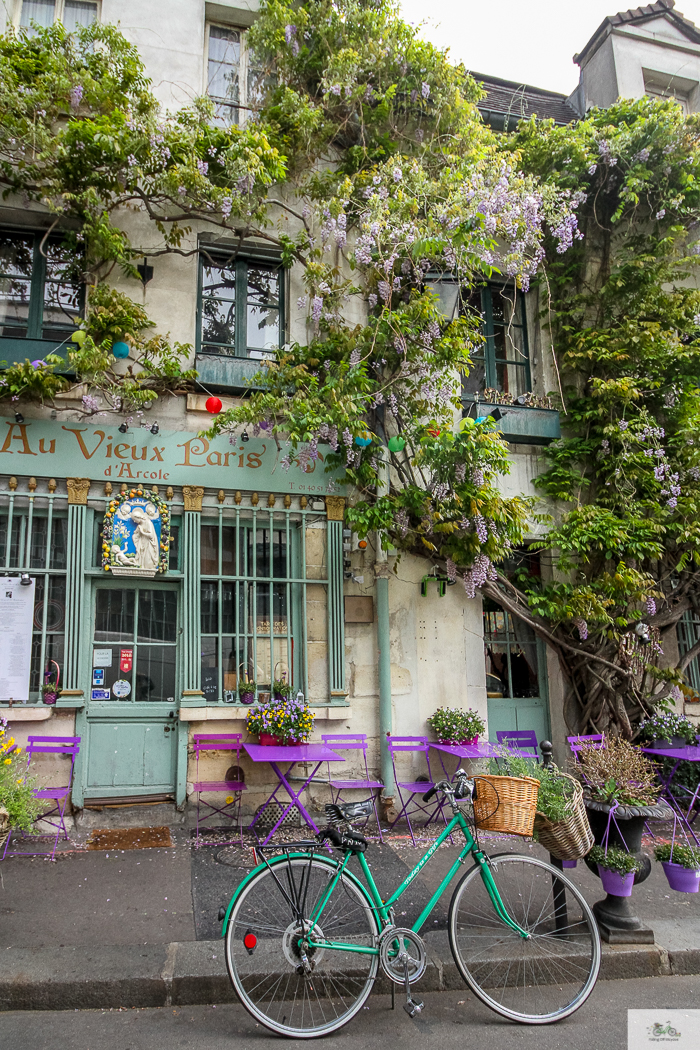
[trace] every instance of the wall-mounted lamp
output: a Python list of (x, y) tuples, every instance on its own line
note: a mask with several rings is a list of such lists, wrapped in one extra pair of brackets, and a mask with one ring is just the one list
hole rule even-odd
[(24, 417), (18, 410), (15, 414), (15, 419), (16, 423), (20, 424), (24, 422)]
[(250, 439), (246, 429), (244, 430), (241, 436), (241, 441), (244, 442), (248, 442)]
[(20, 576), (20, 584), (23, 586), (27, 586), (31, 585), (31, 578), (28, 573), (22, 573)]
[(159, 432), (159, 426), (158, 421), (154, 422), (150, 429), (151, 434), (156, 436)]
[(152, 280), (154, 272), (153, 266), (147, 265), (147, 259), (145, 256), (142, 264), (138, 264), (136, 268), (140, 275), (142, 283), (144, 287)]
[(118, 429), (121, 434), (125, 434), (127, 433), (129, 428), (127, 423), (124, 421), (118, 428)]

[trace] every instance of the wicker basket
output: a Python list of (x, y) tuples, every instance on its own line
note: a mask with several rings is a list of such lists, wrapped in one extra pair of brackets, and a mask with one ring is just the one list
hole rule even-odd
[(476, 796), (473, 801), (474, 816), (476, 827), (483, 830), (500, 832), (528, 837), (532, 836), (540, 781), (529, 777), (518, 778), (506, 776), (479, 775), (474, 778), (476, 786)]
[(594, 845), (594, 838), (583, 801), (583, 793), (581, 785), (568, 774), (560, 772), (561, 776), (571, 781), (575, 787), (569, 806), (569, 813), (564, 819), (554, 822), (550, 821), (543, 813), (537, 812), (535, 820), (535, 828), (540, 844), (546, 848), (553, 857), (562, 860), (576, 860), (584, 857)]

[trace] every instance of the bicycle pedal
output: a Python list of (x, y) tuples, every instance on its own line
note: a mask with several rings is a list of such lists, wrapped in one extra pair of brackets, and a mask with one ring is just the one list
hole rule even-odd
[(411, 1018), (421, 1013), (424, 1007), (424, 1003), (420, 1002), (410, 1001), (403, 1004), (403, 1008)]

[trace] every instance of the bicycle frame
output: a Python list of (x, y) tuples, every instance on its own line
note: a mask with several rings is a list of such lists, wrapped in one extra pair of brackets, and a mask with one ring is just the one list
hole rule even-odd
[[(357, 858), (365, 878), (372, 900), (384, 926), (391, 923), (390, 910), (408, 888), (419, 873), (455, 829), (459, 828), (464, 834), (466, 840), (464, 848), (428, 902), (411, 929), (417, 934), (425, 924), (437, 903), (467, 857), (471, 854), (479, 865), (482, 879), (498, 917), (508, 926), (526, 939), (530, 935), (509, 916), (492, 875), (486, 855), (477, 848), (475, 840), (462, 813), (457, 811), (447, 826), (398, 888), (386, 901), (382, 900), (371, 872), (363, 853), (358, 853)], [(325, 893), (309, 918), (311, 930), (320, 917), (335, 887), (348, 865), (351, 854), (347, 853)], [(317, 942), (311, 938), (307, 941), (311, 947), (322, 947), (359, 954), (378, 955), (380, 950), (375, 947), (367, 947), (332, 941)]]

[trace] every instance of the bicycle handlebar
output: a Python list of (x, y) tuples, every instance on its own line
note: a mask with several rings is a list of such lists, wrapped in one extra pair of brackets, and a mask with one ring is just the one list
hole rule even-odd
[(439, 790), (448, 793), (452, 793), (456, 799), (464, 798), (464, 790), (470, 783), (473, 790), (473, 781), (470, 782), (468, 775), (463, 769), (459, 769), (455, 774), (455, 779), (452, 783), (448, 780), (444, 780), (435, 784), (427, 791), (423, 794), (422, 798), (424, 802), (429, 802)]
[(428, 791), (423, 794), (422, 798), (424, 802), (430, 801), (437, 792), (439, 785), (433, 785)]

